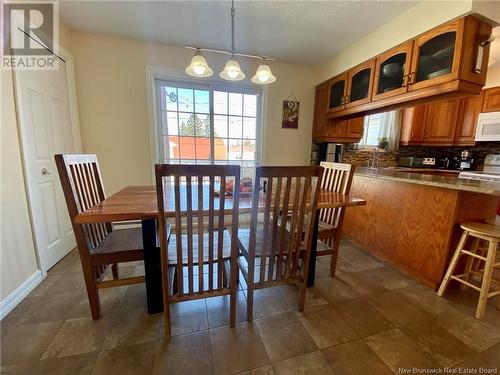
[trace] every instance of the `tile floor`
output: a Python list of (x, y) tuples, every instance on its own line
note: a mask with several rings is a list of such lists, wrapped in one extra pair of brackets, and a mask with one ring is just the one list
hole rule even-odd
[[(170, 342), (162, 340), (162, 314), (147, 315), (144, 285), (140, 285), (103, 290), (101, 294), (103, 317), (99, 322), (91, 320), (77, 252), (73, 251), (53, 268), (45, 280), (1, 322), (1, 374), (239, 374), (380, 374), (401, 373), (403, 368), (496, 368), (500, 367), (500, 313), (491, 300), (483, 322), (473, 318), (477, 296), (475, 292), (450, 291), (446, 298), (438, 298), (433, 291), (345, 241), (341, 247), (337, 278), (328, 277), (329, 258), (325, 257), (318, 259), (316, 286), (308, 290), (305, 312), (295, 312), (296, 288), (290, 285), (258, 291), (255, 298), (254, 323), (245, 322), (246, 287), (242, 284), (238, 293), (238, 325), (232, 330), (228, 325), (228, 296), (175, 304), (171, 307), (173, 337)], [(120, 269), (122, 274), (133, 275), (143, 273), (143, 265), (136, 263)]]

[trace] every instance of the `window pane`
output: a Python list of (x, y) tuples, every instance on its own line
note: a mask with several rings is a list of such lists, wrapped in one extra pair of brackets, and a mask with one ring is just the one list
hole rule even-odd
[(251, 116), (256, 117), (257, 108), (257, 96), (255, 95), (244, 95), (244, 116)]
[(243, 143), (243, 152), (242, 159), (245, 160), (254, 160), (255, 158), (256, 145), (256, 141), (254, 140), (244, 140)]
[(192, 112), (194, 111), (193, 100), (193, 90), (189, 89), (178, 88), (178, 98), (179, 106), (178, 110), (181, 111), (188, 112)]
[(244, 94), (234, 93), (229, 93), (229, 114), (232, 115), (242, 115), (243, 95)]
[(209, 116), (205, 114), (194, 114), (190, 119), (193, 123), (194, 128), (196, 137), (210, 137), (210, 127)]
[(256, 119), (254, 118), (244, 118), (243, 121), (243, 138), (250, 139), (256, 139)]
[(214, 159), (217, 160), (227, 160), (227, 139), (218, 138), (214, 138)]
[(209, 112), (209, 91), (195, 90), (195, 112), (200, 113), (204, 113), (208, 114)]
[(179, 140), (177, 136), (170, 136), (168, 137), (164, 137), (165, 141), (166, 142), (164, 142), (166, 150), (168, 146), (170, 158), (178, 159), (180, 155), (179, 142)]
[(218, 137), (225, 138), (228, 136), (228, 116), (214, 115), (214, 137)]
[(165, 135), (178, 135), (178, 128), (177, 113), (175, 112), (163, 112), (161, 115), (166, 114), (167, 129), (164, 132)]
[(213, 95), (214, 99), (214, 113), (217, 114), (227, 114), (228, 112), (228, 95), (226, 92), (214, 91)]
[(196, 139), (195, 137), (196, 151), (196, 159), (210, 160), (210, 138), (206, 137), (197, 137)]
[(188, 136), (180, 136), (179, 138), (180, 154), (180, 158), (183, 159), (196, 159), (195, 148), (195, 141), (194, 137)]
[(229, 137), (232, 138), (241, 138), (242, 136), (242, 118), (240, 117), (230, 116), (229, 119)]
[(231, 160), (241, 160), (242, 146), (242, 141), (239, 139), (229, 139), (229, 146), (228, 159)]
[(177, 111), (177, 100), (178, 98), (177, 93), (177, 89), (173, 87), (164, 87), (166, 105), (166, 109), (168, 110)]

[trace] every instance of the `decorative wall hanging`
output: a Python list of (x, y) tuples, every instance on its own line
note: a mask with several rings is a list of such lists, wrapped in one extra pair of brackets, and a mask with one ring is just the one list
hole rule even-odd
[(282, 124), (282, 128), (293, 129), (298, 129), (299, 109), (300, 104), (295, 96), (293, 92), (283, 102)]

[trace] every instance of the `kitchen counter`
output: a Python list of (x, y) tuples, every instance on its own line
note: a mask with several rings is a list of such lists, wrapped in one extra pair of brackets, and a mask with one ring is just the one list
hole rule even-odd
[(500, 199), (500, 183), (473, 180), (403, 171), (387, 168), (360, 168), (356, 169), (351, 188), (350, 195), (365, 199), (367, 204), (354, 210), (346, 210), (342, 231), (343, 235), (357, 244), (365, 250), (395, 265), (415, 278), (433, 287), (438, 288), (461, 234), (460, 223), (466, 221), (481, 221), (495, 218)]
[(450, 171), (450, 176), (443, 176), (428, 174), (424, 173), (427, 171), (437, 171), (435, 170), (428, 170), (421, 168), (417, 169), (393, 168), (379, 168), (357, 167), (354, 173), (357, 175), (380, 179), (430, 186), (476, 193), (500, 196), (500, 183), (467, 179), (461, 179), (456, 176), (456, 171)]

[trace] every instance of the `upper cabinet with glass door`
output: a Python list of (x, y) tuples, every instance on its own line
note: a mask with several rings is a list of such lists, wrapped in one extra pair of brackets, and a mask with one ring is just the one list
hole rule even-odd
[(346, 108), (350, 108), (359, 105), (370, 102), (371, 98), (375, 60), (372, 59), (353, 68), (348, 73), (348, 86), (346, 98)]
[(403, 93), (407, 91), (407, 84), (410, 71), (413, 46), (413, 41), (411, 40), (379, 55), (376, 59), (374, 86), (374, 90), (372, 100), (378, 100), (382, 99)]
[(488, 41), (491, 35), (491, 26), (472, 14), (437, 27), (383, 53), (369, 61), (347, 71), (330, 80), (329, 103), (327, 110), (327, 118), (350, 116), (384, 108), (406, 107), (423, 103), (435, 102), (473, 95), (478, 95), (485, 83), (490, 47)]
[(458, 78), (459, 72), (459, 65), (462, 47), (463, 31), (463, 24), (457, 21), (440, 27), (415, 39), (414, 56), (412, 60), (411, 72), (409, 79), (409, 90), (415, 90)]
[(341, 110), (345, 108), (347, 91), (347, 71), (331, 79), (328, 83), (328, 105), (327, 112), (330, 113), (335, 112)]

